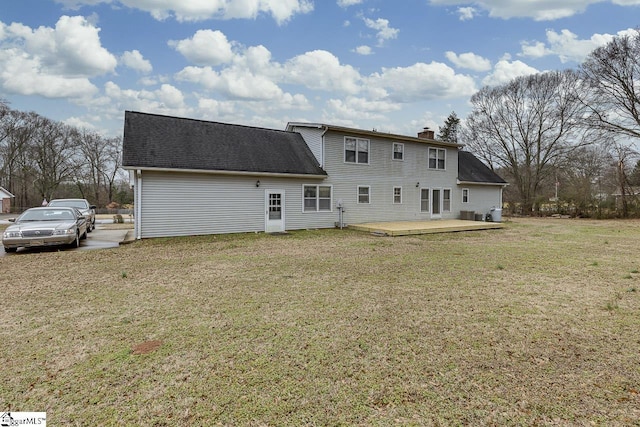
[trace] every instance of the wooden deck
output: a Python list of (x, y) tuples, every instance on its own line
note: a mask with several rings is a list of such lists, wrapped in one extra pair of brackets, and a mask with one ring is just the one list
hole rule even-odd
[(454, 232), (493, 229), (499, 229), (504, 227), (503, 223), (463, 220), (434, 220), (430, 221), (408, 221), (386, 222), (377, 222), (348, 225), (348, 228), (368, 232), (389, 236), (401, 236), (423, 234)]

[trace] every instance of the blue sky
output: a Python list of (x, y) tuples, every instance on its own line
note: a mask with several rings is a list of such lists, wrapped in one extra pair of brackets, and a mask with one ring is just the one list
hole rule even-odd
[(290, 121), (312, 121), (415, 136), (426, 125), (437, 131), (452, 110), (462, 119), (470, 112), (470, 96), (483, 86), (504, 83), (520, 75), (552, 69), (576, 68), (590, 51), (627, 30), (640, 26), (640, 0), (321, 0), (0, 0), (0, 97), (16, 110), (33, 111), (47, 117), (115, 137), (122, 134), (124, 110), (139, 111), (281, 129)]

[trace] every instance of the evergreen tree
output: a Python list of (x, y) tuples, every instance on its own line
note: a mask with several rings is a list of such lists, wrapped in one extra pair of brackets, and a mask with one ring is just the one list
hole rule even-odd
[(444, 126), (439, 127), (439, 132), (436, 139), (448, 142), (457, 143), (458, 139), (458, 131), (460, 120), (457, 116), (455, 112), (452, 112), (445, 121)]

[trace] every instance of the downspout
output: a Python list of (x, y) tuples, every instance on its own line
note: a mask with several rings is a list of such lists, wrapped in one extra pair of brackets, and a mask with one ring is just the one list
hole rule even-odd
[[(338, 219), (337, 223), (340, 230), (342, 230), (344, 226), (344, 213), (345, 211), (342, 199), (337, 199), (336, 205), (338, 212)], [(323, 126), (323, 131), (321, 135), (321, 143), (322, 161), (320, 166), (324, 169), (325, 151), (325, 136), (329, 129), (330, 128), (326, 125)]]
[(321, 135), (321, 144), (322, 160), (320, 166), (320, 167), (324, 169), (325, 165), (325, 134), (328, 132), (329, 128), (328, 126), (324, 125), (323, 128), (324, 129)]
[(142, 170), (136, 170), (135, 189), (134, 205), (135, 209), (135, 225), (134, 230), (137, 241), (141, 239), (142, 206)]

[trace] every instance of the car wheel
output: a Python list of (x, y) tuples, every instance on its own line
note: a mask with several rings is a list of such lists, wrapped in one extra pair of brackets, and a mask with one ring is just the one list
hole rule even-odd
[(4, 251), (7, 253), (15, 253), (17, 250), (17, 248), (12, 248), (4, 247)]
[(69, 245), (73, 248), (79, 248), (80, 246), (80, 237), (79, 232), (76, 232), (76, 235), (74, 241)]

